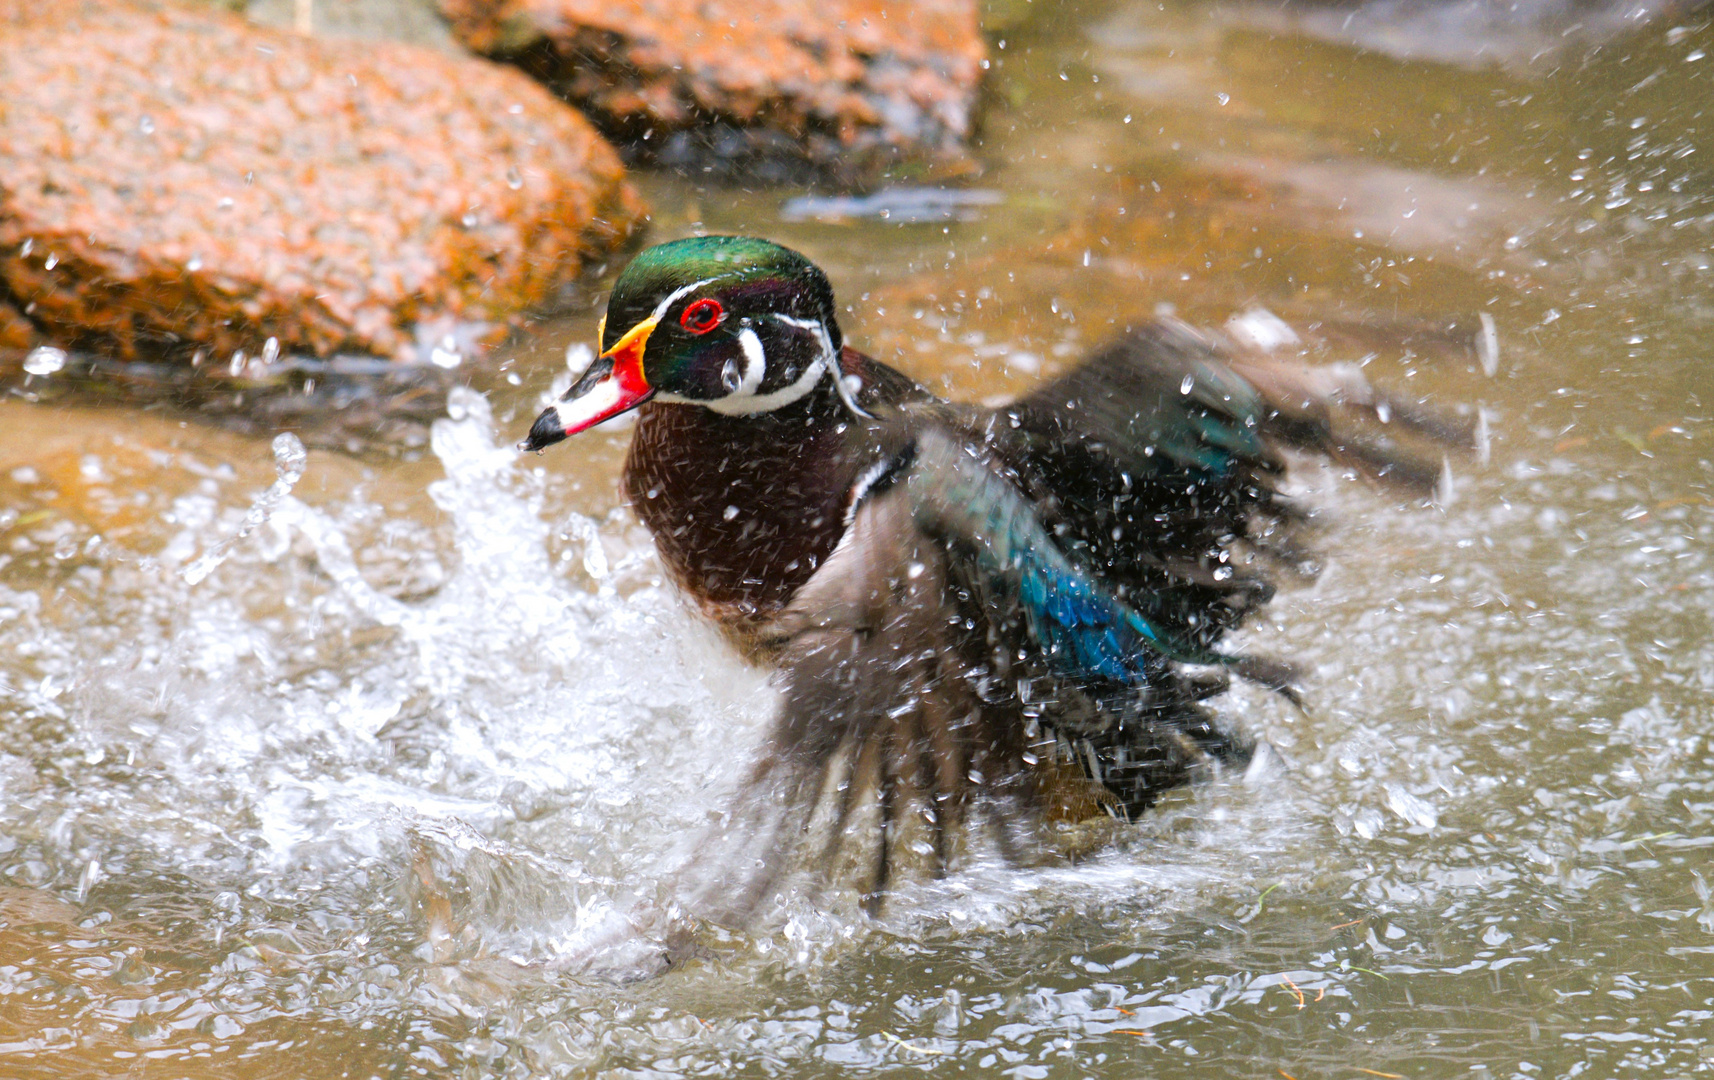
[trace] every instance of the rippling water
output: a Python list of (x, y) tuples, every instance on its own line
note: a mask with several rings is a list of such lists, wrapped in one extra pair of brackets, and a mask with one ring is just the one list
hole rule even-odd
[[(626, 431), (590, 434), (539, 460), (509, 450), (593, 317), (549, 323), (474, 390), (456, 392), (426, 454), (355, 459), (109, 407), (0, 405), (0, 1074), (15, 1077), (821, 1075), (930, 1071), (1013, 1076), (1672, 1076), (1714, 1071), (1714, 646), (1714, 492), (1707, 360), (1714, 315), (1708, 18), (1663, 19), (1611, 37), (1561, 36), (1555, 8), (1523, 49), (1487, 50), (1486, 14), (1367, 7), (1346, 24), (1323, 8), (1039, 5), (990, 13), (997, 48), (981, 184), (1005, 199), (948, 224), (782, 221), (784, 194), (704, 191), (656, 178), (657, 239), (699, 227), (764, 233), (800, 246), (828, 267), (850, 310), (847, 336), (950, 392), (978, 399), (1018, 390), (1157, 303), (1209, 324), (1261, 305), (1295, 327), (1315, 358), (1363, 362), (1374, 381), (1486, 411), (1491, 460), (1459, 463), (1447, 506), (1404, 506), (1328, 469), (1300, 474), (1328, 558), (1318, 580), (1285, 590), (1246, 645), (1306, 662), (1307, 712), (1241, 689), (1223, 703), (1279, 748), (1280, 768), (1187, 791), (1077, 865), (1014, 871), (977, 847), (948, 881), (907, 885), (878, 922), (839, 887), (794, 896), (751, 935), (703, 933), (683, 966), (656, 978), (680, 862), (729, 792), (768, 716), (770, 691), (662, 588), (652, 551), (614, 492)], [(1496, 373), (1482, 372), (1483, 313), (1499, 337)]]

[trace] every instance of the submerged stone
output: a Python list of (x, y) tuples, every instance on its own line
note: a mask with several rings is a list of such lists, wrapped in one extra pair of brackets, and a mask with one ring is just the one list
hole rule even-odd
[(878, 0), (825, 0), (814, 5), (782, 0), (440, 0), (459, 38), (478, 52), (519, 63), (585, 110), (635, 157), (683, 169), (749, 179), (780, 180), (809, 172), (850, 178), (899, 157), (960, 161), (969, 138), (985, 54), (975, 0), (920, 0), (891, 4)]
[(0, 294), (56, 342), (131, 358), (252, 355), (362, 353), (415, 361), (450, 336), (468, 342), (530, 306), (550, 300), (594, 258), (633, 230), (643, 210), (614, 150), (580, 117), (516, 70), (400, 44), (312, 39), (258, 28), (221, 13), (138, 0), (0, 0)]

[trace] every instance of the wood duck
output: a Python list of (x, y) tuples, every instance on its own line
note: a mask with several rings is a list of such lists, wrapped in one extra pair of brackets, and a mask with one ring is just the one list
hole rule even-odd
[(936, 873), (945, 872), (960, 828), (980, 814), (1009, 853), (1016, 824), (1065, 813), (1064, 776), (1080, 772), (1096, 803), (1119, 818), (1133, 818), (1209, 760), (1244, 763), (1253, 744), (1221, 725), (1202, 702), (1225, 689), (1229, 671), (1295, 695), (1286, 665), (1218, 651), (1219, 640), (1273, 595), (1268, 572), (1303, 564), (1291, 530), (1305, 515), (1279, 493), (1284, 447), (1312, 450), (1417, 491), (1431, 491), (1442, 468), (1348, 422), (1362, 411), (1438, 439), (1462, 438), (1461, 430), (1370, 388), (1356, 373), (1231, 354), (1179, 323), (1138, 325), (1076, 367), (1006, 407), (991, 408), (943, 402), (903, 374), (844, 344), (827, 275), (802, 255), (762, 239), (711, 235), (665, 243), (642, 252), (617, 278), (600, 331), (601, 354), (560, 400), (540, 414), (520, 448), (536, 451), (629, 410), (639, 410), (622, 484), (671, 577), (747, 655), (779, 668), (783, 701), (742, 811), (755, 852), (733, 857), (709, 907), (742, 922), (777, 879), (812, 818), (826, 822), (830, 856), (860, 809), (879, 822), (864, 905), (877, 907), (899, 860), (900, 838), (915, 829)]

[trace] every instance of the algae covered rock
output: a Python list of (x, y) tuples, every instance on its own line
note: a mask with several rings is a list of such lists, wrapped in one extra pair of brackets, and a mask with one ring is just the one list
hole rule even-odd
[(642, 160), (771, 180), (805, 170), (847, 175), (896, 157), (959, 158), (970, 135), (985, 52), (975, 0), (826, 0), (816, 3), (774, 0), (440, 0), (458, 38), (478, 52), (515, 61), (587, 111), (608, 134)]
[(260, 29), (223, 13), (136, 0), (0, 0), (0, 296), (55, 341), (132, 358), (255, 351), (264, 347), (324, 356), (345, 351), (421, 360), (418, 339), (479, 336), (527, 306), (551, 300), (581, 269), (632, 231), (642, 211), (614, 150), (579, 116), (515, 69), (398, 44), (323, 40)]

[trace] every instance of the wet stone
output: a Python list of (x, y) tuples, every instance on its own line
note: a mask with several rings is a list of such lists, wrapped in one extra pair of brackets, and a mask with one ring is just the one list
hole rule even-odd
[[(359, 353), (422, 362), (449, 339), (473, 347), (524, 308), (551, 301), (595, 258), (628, 236), (643, 211), (615, 153), (584, 120), (518, 71), (396, 43), (323, 40), (263, 29), (214, 11), (127, 0), (0, 0), (0, 295), (55, 342), (130, 359), (275, 354)], [(8, 323), (0, 309), (0, 345)]]
[(730, 179), (781, 181), (813, 176), (852, 182), (900, 158), (957, 167), (970, 136), (985, 51), (974, 0), (922, 0), (891, 4), (874, 0), (828, 0), (815, 4), (777, 0), (440, 0), (459, 40), (479, 52), (518, 63), (581, 107), (636, 159)]
[(34, 329), (23, 314), (15, 307), (0, 299), (0, 351), (17, 351), (29, 348), (34, 336)]

